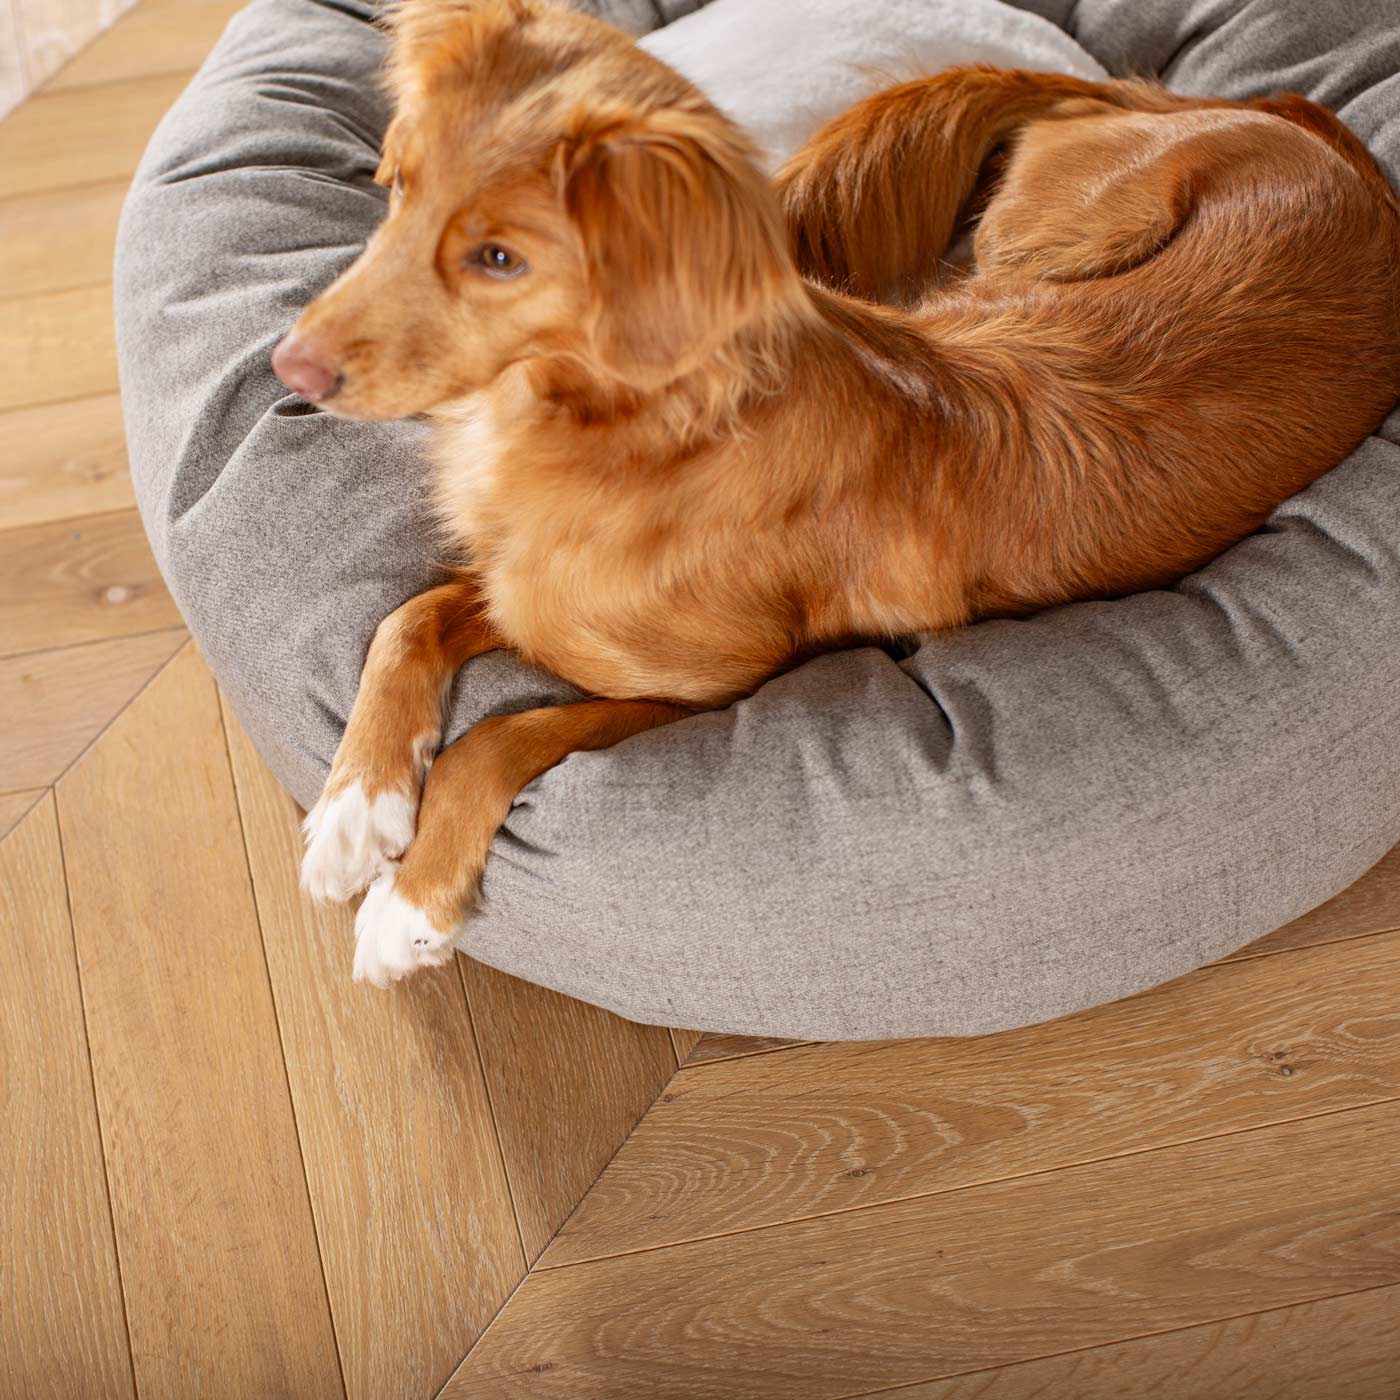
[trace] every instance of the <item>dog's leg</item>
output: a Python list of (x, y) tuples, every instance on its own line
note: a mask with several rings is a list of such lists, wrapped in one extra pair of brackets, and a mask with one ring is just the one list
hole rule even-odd
[(1198, 138), (1159, 122), (1145, 128), (1129, 115), (1041, 124), (1026, 132), (1009, 162), (1001, 185), (981, 217), (973, 243), (979, 275), (1010, 274), (1041, 280), (1066, 282), (1108, 276), (1136, 267), (1164, 248), (1189, 216), (1195, 185), (1220, 138), (1208, 133)]
[(410, 599), (380, 624), (369, 649), (357, 697), (323, 793), (305, 821), (307, 848), (302, 867), (303, 887), (316, 899), (341, 901), (366, 887), (404, 851), (413, 837), (421, 785), (440, 743), (443, 705), (454, 675), (467, 660), (503, 645), (484, 616), (480, 591), (470, 578), (461, 578)]
[(382, 986), (419, 968), (449, 960), (455, 936), (478, 887), (493, 836), (505, 820), (520, 789), (575, 751), (604, 749), (641, 732), (676, 721), (693, 712), (675, 705), (637, 700), (596, 700), (485, 719), (442, 752), (426, 782), (416, 835), (401, 864), (386, 871), (370, 888), (356, 918), (355, 978)]
[(1144, 84), (1099, 84), (1065, 76), (966, 66), (883, 91), (848, 110), (814, 135), (776, 176), (802, 275), (863, 299), (893, 303), (914, 301), (938, 283), (942, 261), (988, 158), (1031, 121), (1123, 109), (1160, 110), (1182, 101)]

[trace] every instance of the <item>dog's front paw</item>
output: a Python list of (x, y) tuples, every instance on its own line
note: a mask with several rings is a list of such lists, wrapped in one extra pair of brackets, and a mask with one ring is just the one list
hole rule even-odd
[(368, 799), (361, 783), (357, 780), (328, 797), (323, 794), (302, 825), (307, 847), (301, 866), (302, 886), (313, 899), (324, 902), (345, 902), (390, 869), (412, 841), (415, 829), (415, 806), (408, 796), (400, 792), (382, 792)]
[(396, 890), (395, 871), (391, 868), (374, 881), (362, 902), (355, 921), (356, 945), (354, 963), (354, 980), (367, 981), (381, 988), (421, 968), (440, 965), (451, 959), (456, 929), (444, 932), (432, 923), (425, 911), (405, 898)]

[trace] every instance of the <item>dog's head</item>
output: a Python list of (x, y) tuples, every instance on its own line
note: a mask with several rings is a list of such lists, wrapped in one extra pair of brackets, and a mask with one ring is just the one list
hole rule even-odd
[(578, 372), (646, 393), (682, 377), (775, 309), (797, 284), (777, 201), (742, 135), (687, 82), (609, 26), (545, 0), (406, 0), (392, 13), (393, 43), (388, 76), (395, 109), (376, 179), (391, 189), (388, 217), (356, 262), (308, 307), (274, 354), (274, 367), (290, 388), (348, 418), (383, 419), (414, 415), (468, 395), (524, 359), (554, 359)]

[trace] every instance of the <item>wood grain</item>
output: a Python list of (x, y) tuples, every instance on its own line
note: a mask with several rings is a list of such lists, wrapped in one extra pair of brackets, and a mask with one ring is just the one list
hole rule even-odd
[(0, 532), (0, 657), (179, 627), (182, 619), (161, 578), (135, 510)]
[(199, 66), (233, 15), (243, 8), (242, 0), (198, 3), (193, 0), (144, 0), (130, 14), (86, 46), (47, 83), (46, 92), (53, 93), (96, 84), (128, 81), (164, 74), (189, 74)]
[(1141, 996), (1050, 1023), (979, 1039), (826, 1045), (682, 1070), (552, 1244), (541, 1262), (549, 1266), (990, 1181), (1400, 1096), (1400, 936), (1361, 940), (1203, 971)]
[(112, 1230), (53, 799), (48, 794), (0, 845), (0, 1079), (0, 1355), (0, 1391), (31, 1400), (132, 1396), (132, 1379)]
[(111, 280), (117, 220), (128, 182), (125, 178), (116, 181), (0, 200), (0, 298), (6, 299), (91, 286)]
[(592, 1400), (828, 1400), (1400, 1281), (1400, 1179), (1393, 1167), (1400, 1140), (1400, 1104), (1390, 1103), (1089, 1165), (757, 1231), (531, 1274), (443, 1393), (480, 1400), (587, 1396)]
[(136, 81), (37, 95), (22, 105), (0, 125), (0, 198), (131, 177), (156, 123), (187, 83), (188, 75), (164, 75)]
[(1331, 900), (1234, 954), (1230, 960), (1254, 957), (1392, 930), (1400, 928), (1400, 847), (1396, 847), (1358, 881)]
[(1335, 1297), (1061, 1356), (855, 1397), (851, 1400), (1152, 1400), (1358, 1400), (1396, 1400), (1400, 1379), (1400, 1288), (1391, 1287)]
[(42, 788), (25, 791), (0, 792), (0, 839), (8, 834), (37, 804), (47, 790)]
[(83, 646), (0, 659), (0, 777), (0, 790), (51, 784), (180, 647), (187, 635), (182, 628)]
[(218, 701), (212, 682), (192, 646), (187, 646), (57, 787), (59, 811), (138, 1390), (143, 1399), (197, 1395), (340, 1395), (343, 1391), (268, 978), (243, 850)]
[[(95, 286), (9, 298), (0, 303), (0, 362), (7, 368), (0, 380), (0, 411), (112, 392), (118, 387), (111, 285), (105, 283)], [(0, 145), (6, 127), (0, 125)]]
[(628, 1022), (605, 1011), (506, 975), (476, 961), (459, 959), (481, 1050), (527, 1259), (535, 1260), (675, 1072), (674, 1052), (666, 1029)]
[(460, 981), (452, 967), (416, 977), (389, 993), (350, 982), (353, 924), (349, 909), (314, 908), (299, 889), (300, 836), (298, 814), (233, 718), (225, 712), (232, 762), (311, 1196), (348, 1393), (352, 1397), (434, 1395), (525, 1271), (496, 1135)]
[(135, 502), (129, 471), (120, 404), (116, 394), (0, 414), (0, 530), (133, 509)]
[(686, 1060), (686, 1064), (700, 1064), (795, 1048), (812, 1042), (789, 1040), (771, 1037), (757, 1037), (711, 1033), (707, 1033), (700, 1036)]

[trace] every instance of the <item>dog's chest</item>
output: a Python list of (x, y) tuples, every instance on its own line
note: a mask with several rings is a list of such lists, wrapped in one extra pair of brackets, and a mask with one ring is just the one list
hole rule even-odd
[(435, 503), (441, 521), (458, 542), (470, 547), (493, 520), (495, 499), (500, 485), (499, 467), (505, 440), (498, 403), (487, 394), (480, 394), (436, 417), (431, 454), (436, 462)]
[(516, 647), (528, 651), (584, 616), (591, 618), (614, 610), (608, 601), (626, 567), (617, 556), (631, 553), (621, 524), (627, 512), (616, 513), (582, 462), (572, 461), (531, 421), (530, 404), (515, 396), (481, 394), (436, 419), (432, 453), (437, 465), (436, 506), (446, 528), (464, 548), (490, 599), (493, 616)]

